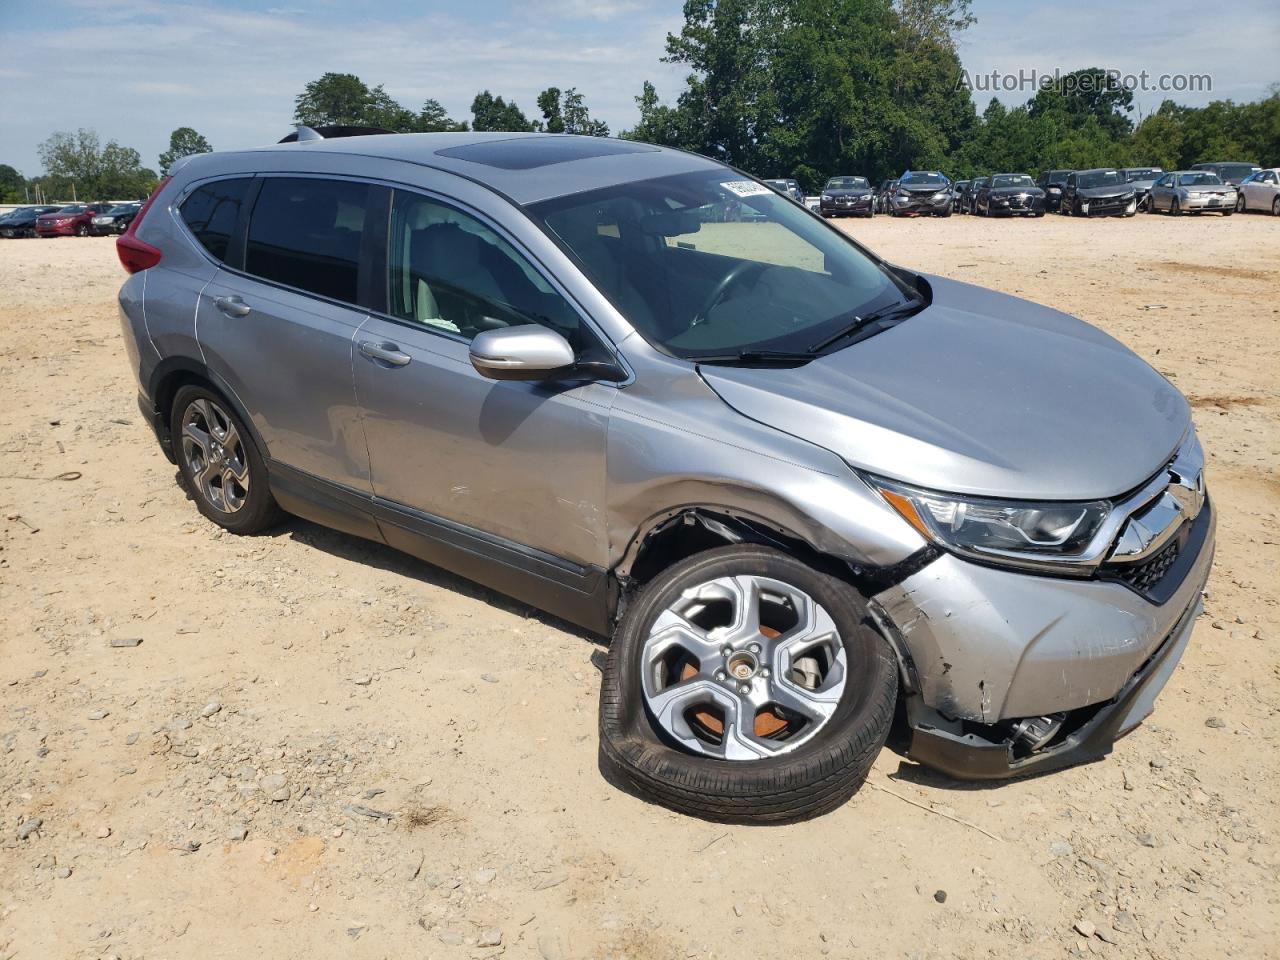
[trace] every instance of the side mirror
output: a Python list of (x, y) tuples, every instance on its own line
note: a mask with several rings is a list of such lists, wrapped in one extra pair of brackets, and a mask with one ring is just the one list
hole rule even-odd
[(572, 367), (576, 359), (573, 350), (564, 337), (552, 330), (536, 324), (529, 324), (484, 331), (474, 337), (469, 346), (469, 357), (473, 367), (482, 375), (493, 380), (550, 380), (555, 372)]

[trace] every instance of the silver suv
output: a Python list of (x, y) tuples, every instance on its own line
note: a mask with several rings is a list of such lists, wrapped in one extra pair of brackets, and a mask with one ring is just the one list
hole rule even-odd
[(1147, 715), (1186, 647), (1213, 555), (1214, 524), (1188, 404), (1173, 386), (1117, 341), (1076, 319), (1023, 300), (889, 264), (755, 179), (703, 157), (633, 142), (569, 136), (458, 133), (321, 139), (190, 158), (165, 182), (118, 243), (129, 276), (118, 297), (142, 409), (204, 516), (236, 534), (259, 532), (287, 512), (409, 552), (611, 639), (600, 704), (601, 771), (624, 790), (689, 813), (729, 821), (789, 821), (831, 810), (856, 791), (885, 741), (908, 757), (960, 778), (1008, 778), (1099, 758)]

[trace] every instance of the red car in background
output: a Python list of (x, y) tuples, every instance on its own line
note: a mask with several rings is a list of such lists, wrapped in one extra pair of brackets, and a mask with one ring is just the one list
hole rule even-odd
[(44, 214), (37, 218), (35, 226), (36, 235), (42, 237), (69, 236), (87, 236), (90, 231), (90, 224), (93, 217), (106, 211), (111, 204), (70, 204), (50, 213)]

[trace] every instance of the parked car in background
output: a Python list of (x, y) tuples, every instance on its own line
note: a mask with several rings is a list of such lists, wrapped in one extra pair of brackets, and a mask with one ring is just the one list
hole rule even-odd
[(991, 178), (988, 176), (981, 176), (973, 179), (970, 183), (964, 199), (966, 213), (975, 214), (976, 210), (975, 202), (977, 194), (989, 184)]
[(1047, 170), (1040, 173), (1036, 180), (1036, 184), (1045, 192), (1046, 201), (1045, 206), (1047, 211), (1057, 212), (1060, 207), (1062, 192), (1068, 177), (1074, 171), (1068, 170)]
[(1280, 168), (1272, 168), (1257, 171), (1244, 179), (1237, 188), (1236, 212), (1259, 211), (1268, 211), (1274, 215), (1280, 216)]
[(91, 219), (89, 232), (93, 235), (122, 234), (136, 215), (142, 204), (136, 202), (112, 205)]
[(1062, 190), (1059, 212), (1072, 216), (1118, 216), (1129, 217), (1135, 215), (1137, 208), (1136, 191), (1125, 179), (1122, 173), (1116, 168), (1097, 168), (1069, 173)]
[[(795, 821), (832, 811), (858, 790), (895, 724), (894, 748), (949, 775), (982, 780), (1030, 775), (1102, 758), (1147, 716), (1190, 641), (1213, 557), (1215, 512), (1189, 404), (1174, 385), (1113, 337), (1069, 315), (1010, 295), (889, 264), (741, 172), (690, 153), (604, 137), (468, 133), (396, 135), (196, 156), (179, 163), (116, 245), (129, 276), (118, 294), (126, 358), (143, 413), (201, 515), (234, 535), (265, 531), (287, 511), (407, 552), (611, 639), (603, 672), (598, 723), (601, 773), (628, 792), (700, 817), (737, 822)], [(752, 208), (761, 223), (716, 224), (704, 216), (730, 200)], [(522, 789), (501, 771), (487, 784), (497, 795)], [(117, 466), (140, 484), (149, 468), (130, 462)], [(539, 653), (513, 644), (506, 664)], [(573, 777), (553, 789), (582, 790)]]
[(888, 179), (883, 181), (875, 190), (873, 196), (873, 210), (878, 213), (886, 213), (889, 209), (889, 198), (897, 187), (898, 180), (894, 179)]
[(41, 215), (55, 211), (60, 208), (55, 205), (37, 205), (21, 207), (10, 212), (0, 219), (0, 236), (7, 238), (34, 237), (36, 221)]
[(1150, 192), (1149, 213), (1162, 211), (1175, 216), (1189, 212), (1218, 212), (1227, 217), (1235, 211), (1237, 200), (1235, 187), (1223, 182), (1217, 174), (1210, 170), (1175, 171), (1168, 173), (1156, 180)]
[(1146, 208), (1149, 198), (1149, 192), (1152, 185), (1164, 172), (1162, 168), (1156, 167), (1131, 167), (1120, 169), (1126, 180), (1134, 189), (1137, 202), (1137, 208), (1141, 210)]
[(906, 216), (929, 215), (949, 217), (952, 212), (954, 199), (949, 179), (939, 171), (906, 171), (898, 181), (896, 187), (890, 197), (889, 211), (892, 216)]
[(977, 213), (983, 216), (1027, 216), (1040, 217), (1044, 215), (1044, 191), (1038, 187), (1028, 174), (993, 174), (974, 198), (974, 206)]
[(819, 212), (825, 217), (852, 215), (870, 217), (874, 215), (873, 192), (871, 185), (866, 177), (858, 176), (842, 176), (830, 178), (824, 186), (820, 196)]
[(1246, 162), (1203, 162), (1192, 165), (1191, 170), (1207, 171), (1215, 173), (1224, 184), (1236, 185), (1243, 181), (1248, 176), (1262, 169), (1258, 163)]
[(954, 197), (953, 208), (955, 213), (963, 213), (967, 212), (967, 206), (969, 190), (971, 184), (971, 180), (961, 180), (953, 182), (952, 188)]
[(71, 204), (37, 217), (35, 228), (36, 235), (42, 237), (73, 236), (89, 236), (93, 217), (106, 211), (108, 204)]

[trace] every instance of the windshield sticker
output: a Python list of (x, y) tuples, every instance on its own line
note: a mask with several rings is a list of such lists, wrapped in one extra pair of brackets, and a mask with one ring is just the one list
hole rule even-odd
[(740, 197), (747, 197), (772, 194), (773, 190), (762, 184), (751, 181), (730, 181), (719, 184), (725, 189)]

